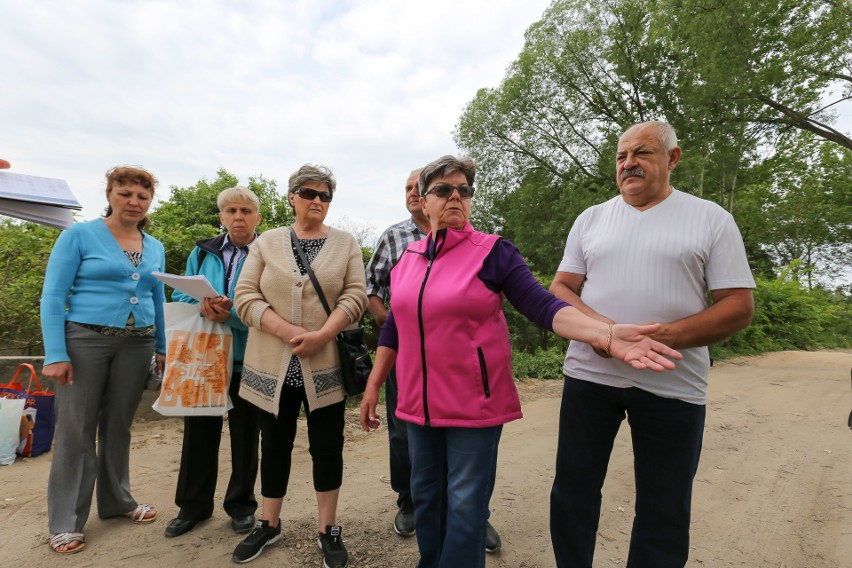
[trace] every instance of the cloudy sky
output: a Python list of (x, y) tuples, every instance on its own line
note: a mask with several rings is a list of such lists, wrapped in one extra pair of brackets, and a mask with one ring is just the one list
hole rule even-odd
[[(143, 165), (161, 180), (159, 197), (167, 197), (171, 185), (188, 186), (224, 167), (245, 182), (250, 175), (264, 175), (285, 188), (290, 173), (305, 162), (332, 166), (340, 185), (328, 221), (338, 223), (343, 215), (358, 226), (372, 226), (376, 233), (404, 217), (403, 184), (410, 170), (442, 155), (457, 152), (451, 136), (461, 112), (479, 88), (497, 86), (522, 47), (524, 31), (541, 16), (551, 0), (435, 0), (415, 2), (396, 0), (209, 0), (159, 1), (129, 0), (0, 0), (0, 156), (12, 162), (13, 172), (66, 179), (83, 206), (83, 217), (92, 219), (103, 211), (104, 172), (115, 165)], [(843, 130), (852, 130), (852, 104), (841, 109)]]
[(83, 217), (93, 218), (102, 212), (105, 171), (118, 164), (142, 165), (160, 178), (159, 196), (166, 197), (170, 185), (188, 186), (224, 167), (245, 182), (249, 176), (261, 174), (285, 188), (289, 174), (305, 162), (326, 164), (335, 171), (339, 190), (330, 212), (331, 223), (345, 216), (355, 223), (374, 226), (377, 232), (405, 217), (403, 186), (410, 169), (457, 150), (451, 136), (461, 112), (479, 88), (497, 86), (522, 47), (524, 31), (543, 14), (550, 0), (432, 0), (428, 2), (271, 0), (252, 1), (196, 0), (178, 2), (130, 0), (19, 1), (0, 0), (0, 78), (0, 156), (11, 162), (13, 172), (66, 179), (83, 207)]

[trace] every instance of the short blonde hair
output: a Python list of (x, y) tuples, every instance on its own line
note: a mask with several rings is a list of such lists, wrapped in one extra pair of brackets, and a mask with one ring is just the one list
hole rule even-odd
[(240, 185), (226, 189), (220, 192), (217, 197), (217, 207), (221, 213), (225, 204), (232, 202), (243, 202), (252, 204), (256, 211), (259, 211), (260, 205), (259, 199), (255, 193), (246, 187)]

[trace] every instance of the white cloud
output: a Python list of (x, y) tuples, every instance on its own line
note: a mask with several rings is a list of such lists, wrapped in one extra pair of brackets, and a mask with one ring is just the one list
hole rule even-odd
[(333, 166), (341, 189), (330, 219), (346, 216), (355, 222), (372, 224), (379, 230), (405, 216), (401, 188), (410, 169), (454, 150), (452, 131), (465, 103), (483, 86), (496, 86), (523, 44), (523, 31), (541, 16), (549, 0), (435, 0), (429, 3), (403, 3), (391, 0), (318, 2), (304, 0), (241, 2), (218, 1), (168, 2), (128, 1), (24, 2), (0, 0), (0, 52), (4, 53), (4, 89), (0, 90), (0, 155), (13, 163), (14, 172), (65, 178), (83, 204), (86, 219), (102, 212), (104, 171), (117, 164), (142, 164), (161, 180), (161, 197), (170, 185), (186, 186), (225, 167), (243, 180), (260, 173), (284, 185), (290, 173), (305, 161)]

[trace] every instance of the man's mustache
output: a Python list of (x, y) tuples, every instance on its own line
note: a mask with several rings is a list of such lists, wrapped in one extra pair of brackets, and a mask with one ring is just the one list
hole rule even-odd
[(628, 169), (622, 171), (620, 178), (623, 181), (626, 177), (631, 176), (637, 176), (643, 178), (645, 177), (645, 171), (640, 167), (636, 167)]

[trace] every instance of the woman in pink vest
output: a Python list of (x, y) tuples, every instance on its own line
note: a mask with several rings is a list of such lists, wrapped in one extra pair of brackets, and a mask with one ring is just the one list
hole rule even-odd
[(468, 221), (475, 174), (474, 162), (445, 156), (424, 167), (419, 176), (420, 202), (432, 226), (427, 238), (409, 246), (391, 273), (391, 312), (381, 331), (376, 361), (361, 403), (360, 423), (367, 432), (380, 426), (376, 411), (379, 389), (392, 365), (396, 362), (399, 394), (396, 416), (408, 422), (409, 448), (412, 466), (411, 490), (415, 506), (415, 524), (420, 556), (419, 568), (484, 567), (486, 523), (496, 473), (497, 451), (503, 424), (523, 417), (513, 378), (509, 335), (502, 309), (504, 296), (527, 318), (565, 338), (586, 342), (640, 369), (660, 371), (675, 367), (665, 356), (678, 360), (681, 354), (647, 337), (658, 329), (659, 325), (611, 325), (591, 318), (553, 296), (537, 282), (516, 247), (502, 237), (476, 232)]

